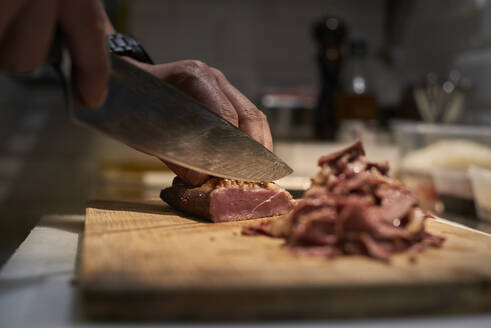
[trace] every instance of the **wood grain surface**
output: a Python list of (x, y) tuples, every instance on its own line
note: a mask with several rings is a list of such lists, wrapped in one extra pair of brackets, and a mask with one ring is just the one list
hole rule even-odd
[(491, 311), (491, 236), (433, 220), (427, 221), (427, 230), (447, 238), (441, 249), (429, 249), (415, 255), (416, 262), (410, 260), (412, 254), (394, 255), (390, 264), (359, 256), (347, 256), (329, 260), (322, 258), (296, 255), (283, 245), (283, 240), (260, 236), (241, 236), (241, 227), (272, 218), (228, 223), (214, 223), (189, 217), (175, 211), (159, 200), (153, 201), (93, 201), (87, 209), (79, 275), (86, 312), (93, 317), (111, 319), (270, 319), (338, 317), (483, 311)]

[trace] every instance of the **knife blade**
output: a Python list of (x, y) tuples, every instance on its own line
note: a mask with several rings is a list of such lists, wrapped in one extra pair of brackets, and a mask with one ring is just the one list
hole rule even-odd
[(84, 108), (70, 96), (69, 105), (73, 119), (77, 122), (92, 127), (137, 150), (183, 167), (219, 177), (255, 182), (274, 181), (292, 173), (292, 169), (274, 154), (230, 123), (177, 89), (111, 53), (112, 70), (110, 76), (107, 100), (102, 107), (96, 110)]

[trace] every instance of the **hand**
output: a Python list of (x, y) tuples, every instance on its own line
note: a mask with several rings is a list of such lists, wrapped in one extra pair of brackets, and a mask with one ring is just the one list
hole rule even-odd
[[(186, 60), (157, 65), (144, 64), (128, 58), (129, 61), (188, 94), (203, 105), (224, 118), (270, 150), (273, 150), (272, 137), (266, 116), (248, 99), (229, 82), (222, 72), (215, 68), (210, 67), (202, 62), (194, 60)], [(166, 163), (175, 173), (188, 183), (195, 185), (201, 185), (209, 176), (170, 163)]]
[(61, 27), (72, 59), (72, 67), (74, 79), (74, 88), (81, 101), (89, 107), (99, 107), (105, 102), (110, 65), (105, 43), (104, 28), (104, 10), (99, 0), (0, 0), (0, 46), (2, 50), (0, 54), (0, 71), (11, 73), (19, 73), (30, 72), (42, 65), (49, 51), (57, 24)]

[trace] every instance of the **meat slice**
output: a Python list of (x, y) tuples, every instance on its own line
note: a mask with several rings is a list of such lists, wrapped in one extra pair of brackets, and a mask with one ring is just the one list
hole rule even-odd
[(355, 158), (355, 159), (365, 155), (364, 147), (360, 140), (353, 144), (343, 149), (321, 157), (318, 160), (318, 166), (322, 167), (325, 163), (332, 166), (336, 165), (338, 161), (343, 160), (343, 158), (346, 158), (344, 165), (351, 159)]
[(243, 182), (226, 179), (212, 178), (199, 187), (190, 186), (177, 177), (173, 181), (172, 186), (161, 191), (161, 198), (170, 205), (182, 211), (204, 218), (208, 218), (215, 222), (236, 221), (287, 214), (293, 207), (295, 202), (290, 194), (284, 189), (273, 183), (264, 183), (260, 184)]
[(306, 192), (304, 197), (288, 215), (275, 221), (245, 228), (242, 234), (249, 235), (261, 234), (286, 239), (286, 243), (297, 253), (331, 257), (343, 254), (347, 255), (356, 254), (366, 255), (387, 262), (392, 254), (408, 250), (422, 250), (428, 246), (439, 247), (444, 239), (425, 232), (424, 221), (430, 216), (417, 206), (416, 199), (399, 181), (388, 175), (389, 168), (388, 163), (376, 163), (366, 160), (362, 143), (359, 141), (354, 144), (335, 153), (323, 156), (318, 160), (319, 172), (312, 180), (311, 186)]

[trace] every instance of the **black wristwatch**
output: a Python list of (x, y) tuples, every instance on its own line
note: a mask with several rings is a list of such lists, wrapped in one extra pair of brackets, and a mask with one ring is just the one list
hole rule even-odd
[(141, 45), (133, 38), (129, 36), (122, 34), (119, 33), (115, 34), (106, 35), (107, 45), (108, 43), (109, 52), (117, 54), (121, 56), (127, 56), (144, 63), (154, 64), (153, 60), (150, 57)]

